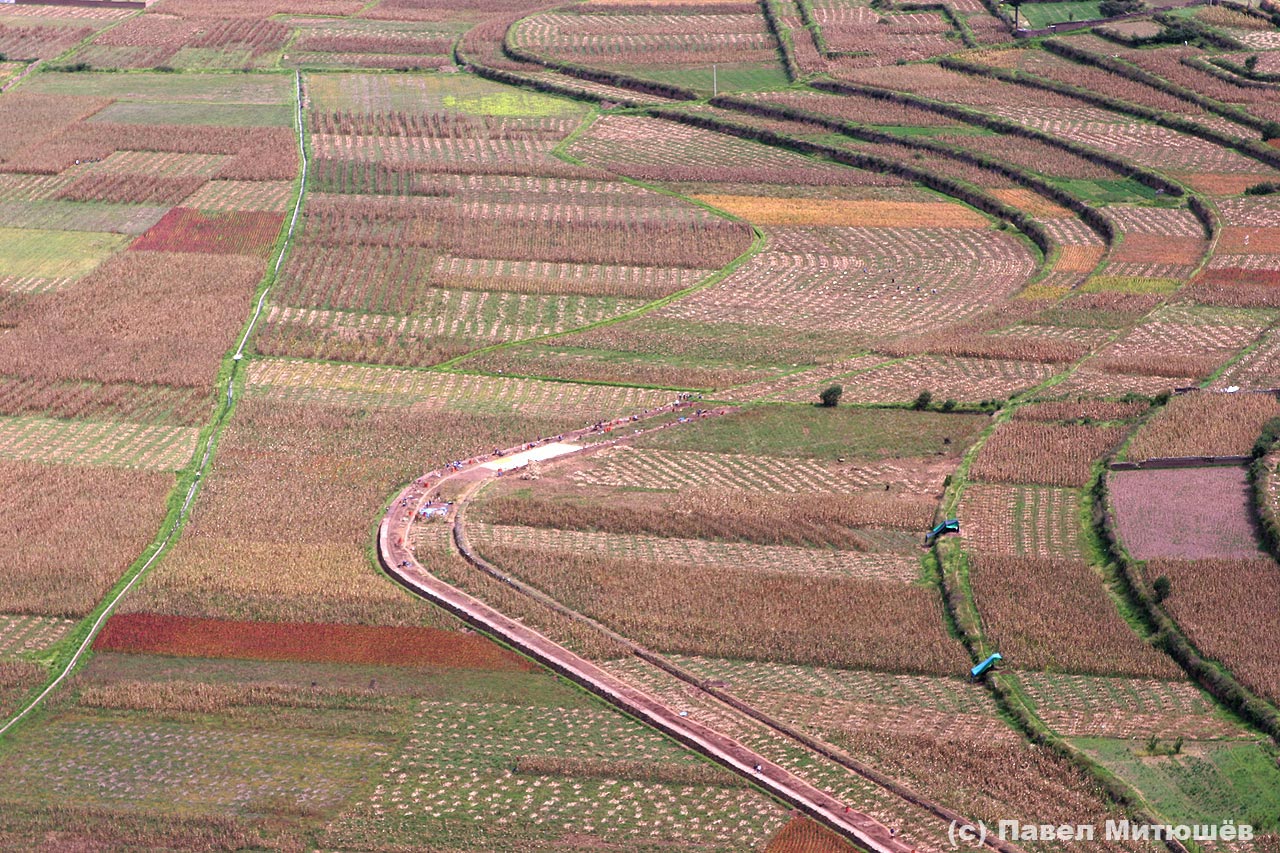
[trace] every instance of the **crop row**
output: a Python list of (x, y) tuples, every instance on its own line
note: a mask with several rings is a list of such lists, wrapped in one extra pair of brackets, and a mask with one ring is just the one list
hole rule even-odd
[[(894, 582), (866, 581), (815, 575), (804, 576), (724, 568), (712, 574), (687, 565), (626, 560), (583, 554), (570, 555), (532, 549), (492, 546), (488, 555), (498, 566), (642, 644), (661, 651), (843, 667), (866, 667), (914, 673), (949, 673), (963, 665), (963, 652), (945, 633), (936, 596), (926, 589)], [(805, 601), (803, 614), (794, 607), (795, 601)]]
[(197, 429), (190, 427), (145, 426), (140, 424), (63, 420), (26, 416), (0, 418), (0, 456), (11, 459), (21, 459), (49, 464), (120, 467), (156, 471), (170, 471), (180, 469), (188, 463), (195, 446)]
[(12, 615), (0, 614), (0, 660), (22, 656), (27, 653), (43, 651), (66, 636), (76, 624), (74, 620), (24, 615)]
[(976, 479), (991, 482), (1024, 483), (1058, 486), (1083, 487), (1089, 482), (1093, 463), (1120, 442), (1126, 433), (1126, 429), (1085, 426), (1063, 426), (1015, 421), (1002, 425), (986, 442), (972, 466), (971, 474)]
[(83, 381), (53, 382), (17, 377), (2, 377), (0, 381), (0, 413), (7, 415), (38, 415), (60, 419), (86, 419), (145, 424), (199, 426), (207, 421), (211, 405), (208, 389), (175, 387), (166, 385), (136, 385), (128, 383), (102, 383)]
[(1183, 325), (1156, 321), (1141, 325), (1098, 354), (1098, 366), (1111, 371), (1168, 376), (1207, 376), (1229, 359), (1233, 354), (1256, 338), (1261, 330), (1258, 326)]
[(985, 484), (972, 484), (965, 489), (959, 511), (963, 539), (969, 548), (976, 553), (1012, 556), (1081, 558), (1080, 491), (1073, 489)]
[(643, 303), (606, 297), (554, 296), (463, 290), (430, 289), (418, 301), (413, 316), (281, 306), (272, 307), (266, 316), (267, 328), (287, 334), (290, 329), (316, 336), (317, 341), (331, 337), (336, 341), (385, 340), (393, 347), (432, 339), (494, 343), (556, 333), (609, 319), (639, 307)]
[(417, 411), (455, 409), (509, 412), (532, 418), (565, 413), (584, 423), (656, 407), (672, 402), (673, 393), (629, 387), (598, 386), (456, 373), (426, 373), (419, 371), (352, 365), (326, 365), (290, 360), (268, 359), (254, 362), (249, 371), (248, 382), (251, 393), (280, 401), (346, 403), (363, 406), (413, 407)]
[(866, 579), (913, 582), (921, 572), (916, 560), (906, 555), (825, 550), (638, 535), (620, 535), (590, 531), (475, 524), (468, 526), (469, 540), (483, 553), (488, 545), (559, 550), (565, 553), (597, 553), (619, 558), (646, 561), (675, 562), (708, 567), (731, 566), (786, 573), (831, 575)]
[(743, 489), (780, 494), (807, 492), (845, 493), (864, 490), (904, 492), (923, 495), (935, 493), (941, 486), (942, 473), (925, 467), (916, 460), (905, 459), (838, 467), (812, 460), (794, 459), (782, 462), (775, 457), (620, 448), (603, 455), (594, 456), (588, 465), (569, 476), (578, 482), (627, 488), (660, 489), (688, 488)]

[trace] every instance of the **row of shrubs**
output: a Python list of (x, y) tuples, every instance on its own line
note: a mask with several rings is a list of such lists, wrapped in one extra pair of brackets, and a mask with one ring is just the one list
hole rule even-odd
[(946, 157), (992, 171), (1029, 189), (1073, 211), (1109, 245), (1115, 240), (1114, 224), (1100, 212), (1069, 193), (1007, 162), (994, 157), (949, 145), (924, 137), (900, 136), (800, 109), (746, 100), (727, 95), (711, 100), (712, 105), (769, 118), (807, 122), (866, 142), (898, 144)]
[(1154, 35), (1138, 36), (1105, 28), (1096, 29), (1096, 34), (1110, 41), (1134, 48), (1160, 45), (1193, 44), (1227, 50), (1241, 50), (1245, 47), (1234, 38), (1198, 20), (1175, 16), (1168, 13), (1157, 13), (1152, 19), (1163, 28)]
[(1280, 82), (1280, 73), (1258, 72), (1256, 66), (1258, 56), (1254, 54), (1247, 58), (1243, 64), (1236, 63), (1226, 57), (1212, 57), (1207, 60), (1196, 57), (1183, 57), (1183, 63), (1242, 87), (1273, 89), (1269, 84)]
[(1271, 489), (1276, 473), (1268, 463), (1266, 456), (1274, 450), (1280, 449), (1280, 418), (1273, 418), (1266, 423), (1251, 452), (1253, 460), (1249, 469), (1249, 477), (1254, 493), (1253, 507), (1264, 546), (1271, 556), (1280, 561), (1280, 521), (1277, 517), (1271, 499)]
[(952, 57), (945, 57), (938, 62), (943, 67), (963, 73), (995, 79), (1013, 84), (1052, 91), (1104, 109), (1142, 119), (1226, 147), (1271, 166), (1280, 168), (1280, 152), (1256, 141), (1232, 137), (1175, 114), (1118, 99), (1078, 86), (1068, 84), (1030, 74), (982, 65)]
[(1047, 231), (1036, 221), (1023, 212), (988, 195), (973, 185), (914, 166), (874, 155), (848, 151), (814, 142), (794, 138), (763, 128), (733, 122), (702, 114), (694, 114), (666, 108), (651, 108), (645, 111), (650, 116), (672, 120), (808, 155), (823, 157), (833, 162), (878, 173), (896, 175), (961, 201), (993, 217), (1007, 222), (1025, 235), (1046, 257), (1051, 253), (1053, 242)]
[(511, 44), (509, 35), (504, 38), (503, 53), (513, 60), (540, 65), (567, 75), (592, 82), (630, 90), (640, 93), (675, 100), (690, 101), (699, 99), (699, 95), (690, 89), (636, 77), (609, 70), (585, 66), (553, 59), (535, 54)]
[(1194, 104), (1234, 122), (1258, 131), (1268, 138), (1280, 135), (1280, 124), (1254, 116), (1236, 105), (1226, 104), (1153, 74), (1132, 64), (1087, 51), (1065, 42), (1051, 39), (1043, 41), (1044, 49), (1075, 62), (1098, 68), (1126, 79), (1145, 85)]
[(813, 81), (812, 88), (836, 94), (855, 94), (924, 109), (940, 115), (1002, 134), (1037, 141), (1069, 152), (1172, 197), (1180, 197), (1185, 194), (1182, 186), (1153, 171), (1148, 170), (1096, 149), (1018, 124), (1012, 121), (964, 107), (935, 101), (923, 97), (866, 85), (843, 82)]
[(1280, 743), (1280, 715), (1276, 708), (1241, 685), (1229, 671), (1205, 658), (1159, 604), (1168, 590), (1148, 583), (1140, 567), (1118, 543), (1113, 519), (1109, 510), (1109, 498), (1105, 474), (1095, 478), (1093, 490), (1094, 525), (1108, 558), (1117, 566), (1127, 594), (1154, 632), (1156, 645), (1168, 654), (1198, 683), (1223, 704)]
[(761, 5), (767, 28), (775, 40), (788, 80), (793, 82), (799, 79), (802, 75), (795, 59), (795, 53), (790, 30), (783, 24), (775, 6), (775, 0), (761, 0)]

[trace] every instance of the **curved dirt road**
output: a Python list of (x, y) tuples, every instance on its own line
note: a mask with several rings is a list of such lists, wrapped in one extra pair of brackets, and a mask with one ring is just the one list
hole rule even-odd
[[(378, 548), (380, 560), (388, 573), (411, 590), (455, 614), (468, 623), (501, 638), (520, 651), (631, 714), (728, 767), (874, 853), (912, 853), (911, 848), (894, 837), (888, 827), (853, 809), (733, 740), (691, 720), (646, 693), (629, 686), (578, 655), (430, 574), (413, 556), (410, 536), (412, 524), (442, 482), (450, 480), (482, 480), (521, 463), (526, 458), (565, 456), (601, 445), (569, 445), (572, 440), (594, 432), (627, 428), (633, 419), (627, 418), (527, 445), (500, 456), (474, 458), (422, 476), (397, 496), (379, 527)], [(665, 413), (676, 407), (665, 407), (646, 416)]]

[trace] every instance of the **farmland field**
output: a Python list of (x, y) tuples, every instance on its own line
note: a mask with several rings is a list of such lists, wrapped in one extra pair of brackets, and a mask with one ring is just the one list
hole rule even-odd
[[(1188, 7), (1040, 34), (1011, 31), (1104, 14), (1098, 2), (894, 4), (847, 0), (596, 0), (556, 7), (527, 0), (158, 0), (130, 9), (45, 2), (0, 4), (0, 849), (241, 849), (522, 853), (847, 850), (856, 824), (889, 853), (950, 849), (948, 816), (1049, 825), (1124, 819), (1257, 825), (1259, 853), (1280, 852), (1274, 710), (1280, 707), (1280, 569), (1255, 520), (1253, 485), (1241, 463), (1280, 420), (1280, 119), (1275, 4)], [(1024, 853), (1156, 853), (1156, 842), (1019, 841)], [(970, 668), (997, 650), (1002, 660), (977, 680)], [(802, 790), (832, 799), (798, 809)]]

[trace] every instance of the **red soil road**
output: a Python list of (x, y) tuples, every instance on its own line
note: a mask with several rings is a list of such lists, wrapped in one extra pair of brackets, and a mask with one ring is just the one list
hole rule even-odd
[[(458, 472), (434, 471), (418, 479), (398, 495), (379, 527), (378, 552), (385, 569), (404, 586), (483, 630), (502, 639), (516, 649), (695, 750), (722, 763), (873, 853), (912, 853), (912, 849), (892, 835), (889, 828), (865, 814), (855, 810), (728, 737), (679, 714), (653, 696), (627, 684), (532, 629), (429, 574), (412, 553), (410, 530), (419, 508), (428, 503), (428, 494), (437, 491), (441, 481), (458, 476), (473, 479), (494, 474), (476, 466), (488, 457), (466, 461)], [(561, 437), (568, 441), (593, 431), (586, 429)], [(620, 419), (615, 425), (624, 427), (628, 419)], [(666, 406), (656, 414), (671, 410)]]
[(1134, 558), (1141, 560), (1157, 558), (1181, 558), (1185, 559), (1249, 557), (1261, 556), (1251, 508), (1252, 495), (1245, 467), (1224, 466), (1220, 467), (1153, 469), (1111, 472), (1108, 478), (1111, 505), (1120, 539)]
[(267, 623), (181, 617), (147, 613), (113, 615), (92, 645), (96, 651), (208, 658), (231, 658), (252, 660), (322, 662), (385, 666), (440, 667), (512, 671), (528, 671), (537, 668), (532, 663), (483, 637), (428, 627), (388, 627), (308, 623)]

